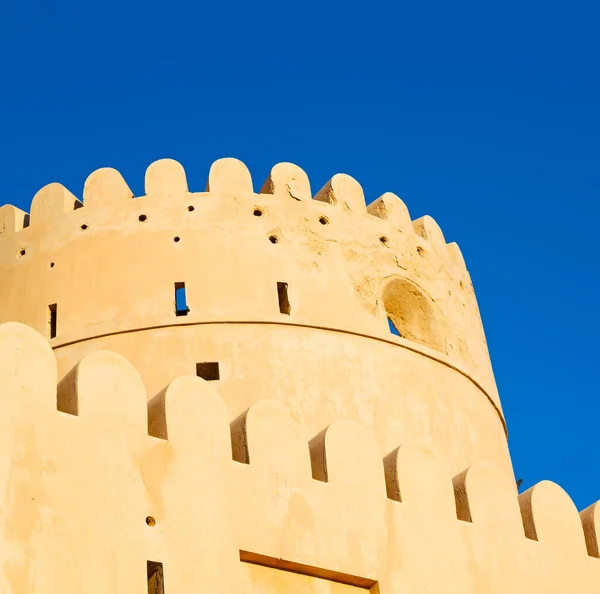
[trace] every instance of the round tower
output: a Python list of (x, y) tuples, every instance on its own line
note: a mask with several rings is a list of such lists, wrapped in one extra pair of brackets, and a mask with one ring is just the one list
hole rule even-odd
[(206, 192), (189, 192), (183, 167), (168, 159), (152, 163), (145, 175), (145, 195), (136, 199), (118, 171), (107, 168), (94, 171), (85, 183), (82, 203), (61, 184), (46, 185), (33, 198), (30, 215), (11, 206), (0, 207), (0, 321), (23, 322), (46, 335), (58, 358), (59, 377), (64, 377), (85, 354), (104, 348), (125, 356), (142, 374), (150, 400), (179, 375), (196, 374), (218, 385), (233, 419), (259, 399), (270, 397), (284, 402), (307, 432), (307, 441), (338, 418), (357, 419), (371, 428), (385, 451), (414, 439), (426, 443), (445, 457), (450, 472), (457, 473), (478, 461), (488, 460), (512, 475), (504, 421), (472, 285), (457, 244), (446, 244), (442, 231), (430, 216), (413, 221), (400, 198), (388, 192), (367, 206), (360, 185), (348, 175), (336, 175), (313, 197), (306, 174), (294, 164), (278, 163), (257, 194), (246, 166), (235, 159), (222, 159), (211, 165)]

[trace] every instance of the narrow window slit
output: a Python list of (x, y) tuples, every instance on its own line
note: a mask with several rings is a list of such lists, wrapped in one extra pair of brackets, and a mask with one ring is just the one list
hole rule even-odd
[(279, 306), (279, 312), (286, 315), (290, 315), (291, 312), (291, 308), (288, 295), (288, 284), (283, 282), (278, 282), (277, 287)]
[(164, 594), (164, 580), (163, 563), (152, 561), (147, 561), (147, 572), (148, 594)]
[(183, 316), (187, 315), (190, 310), (187, 304), (185, 282), (176, 282), (175, 285), (175, 310), (177, 316)]
[(49, 337), (52, 339), (56, 337), (57, 333), (57, 303), (49, 305), (48, 310), (48, 315)]
[(219, 362), (202, 362), (196, 364), (196, 375), (201, 378), (207, 381), (216, 381), (220, 379)]

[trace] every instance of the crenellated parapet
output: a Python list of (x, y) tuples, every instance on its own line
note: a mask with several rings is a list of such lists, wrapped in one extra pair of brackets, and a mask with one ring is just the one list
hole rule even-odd
[[(456, 243), (447, 244), (441, 229), (429, 215), (413, 221), (403, 201), (389, 192), (367, 205), (360, 184), (347, 174), (335, 175), (314, 197), (306, 173), (291, 163), (276, 164), (258, 193), (246, 165), (235, 159), (222, 159), (211, 165), (205, 192), (190, 192), (182, 165), (170, 159), (154, 162), (145, 173), (145, 195), (136, 199), (120, 173), (108, 167), (93, 172), (85, 182), (82, 202), (59, 183), (48, 184), (33, 197), (30, 215), (9, 205), (0, 207), (0, 271), (7, 280), (0, 292), (2, 321), (17, 320), (47, 334), (47, 306), (56, 302), (60, 310), (59, 330), (51, 342), (55, 348), (105, 335), (151, 327), (195, 321), (282, 321), (272, 289), (273, 279), (287, 284), (294, 297), (288, 322), (335, 329), (396, 341), (456, 366), (480, 384), (500, 411), (500, 407), (473, 289), (460, 251)], [(173, 282), (187, 282), (190, 313), (182, 320), (173, 320)], [(393, 321), (402, 338), (390, 337), (386, 316)], [(26, 286), (29, 294), (24, 296), (16, 287)]]
[(491, 463), (477, 463), (452, 478), (445, 458), (424, 444), (403, 442), (384, 452), (372, 432), (360, 423), (340, 419), (315, 431), (296, 420), (288, 408), (273, 400), (261, 400), (233, 419), (215, 386), (197, 377), (180, 377), (149, 401), (137, 369), (117, 354), (101, 350), (85, 357), (57, 384), (56, 359), (45, 338), (21, 324), (0, 324), (0, 493), (0, 588), (1, 592), (126, 594), (148, 591), (149, 568), (160, 565), (165, 594), (194, 591), (229, 594), (285, 582), (288, 591), (397, 594), (413, 590), (451, 594), (557, 592), (597, 593), (600, 582), (598, 503), (579, 514), (567, 494), (554, 483), (542, 482), (517, 497), (512, 481)]
[(311, 433), (341, 418), (358, 421), (375, 434), (381, 451), (388, 451), (397, 444), (417, 439), (443, 452), (453, 474), (478, 461), (494, 462), (510, 478), (512, 472), (503, 417), (473, 288), (458, 246), (447, 243), (440, 227), (429, 215), (413, 221), (403, 200), (388, 192), (367, 205), (361, 184), (346, 174), (337, 174), (315, 193), (305, 172), (293, 163), (275, 164), (264, 183), (256, 182), (242, 161), (221, 158), (210, 167), (205, 188), (190, 188), (182, 165), (168, 158), (149, 165), (145, 175), (145, 195), (136, 198), (121, 173), (108, 167), (94, 171), (85, 182), (81, 200), (59, 183), (48, 184), (34, 196), (29, 214), (7, 205), (0, 208), (0, 321), (25, 323), (45, 336), (57, 356), (59, 381), (81, 360), (97, 350), (114, 351), (133, 363), (140, 374), (150, 400), (180, 375), (196, 374), (215, 383), (233, 418), (264, 397), (279, 401)]
[[(398, 196), (388, 192), (367, 205), (362, 188), (358, 182), (348, 175), (336, 174), (313, 198), (308, 177), (302, 169), (290, 163), (280, 163), (274, 166), (259, 193), (254, 192), (252, 179), (246, 166), (236, 159), (226, 158), (216, 162), (211, 166), (205, 192), (189, 192), (184, 167), (170, 159), (157, 160), (148, 167), (145, 177), (145, 195), (139, 198), (183, 199), (215, 197), (237, 199), (242, 197), (250, 199), (272, 197), (299, 201), (313, 210), (299, 208), (294, 212), (308, 216), (323, 207), (325, 213), (337, 217), (337, 211), (326, 208), (323, 204), (345, 212), (350, 211), (364, 218), (354, 220), (354, 228), (341, 229), (339, 233), (350, 232), (360, 236), (362, 225), (383, 244), (396, 239), (382, 235), (389, 230), (413, 236), (413, 250), (433, 253), (446, 261), (456, 277), (463, 280), (466, 267), (458, 246), (453, 243), (447, 244), (442, 231), (433, 218), (428, 215), (412, 221), (406, 206)], [(45, 226), (60, 232), (65, 222), (74, 223), (98, 214), (100, 208), (110, 209), (117, 204), (126, 209), (128, 201), (135, 198), (131, 190), (119, 172), (111, 168), (102, 168), (90, 174), (84, 185), (82, 202), (60, 183), (50, 183), (37, 192), (32, 201), (30, 215), (10, 205), (0, 206), (0, 236), (3, 259), (10, 264), (9, 241), (16, 233)], [(27, 232), (18, 238), (25, 243), (33, 233)], [(387, 222), (376, 225), (366, 214)], [(104, 224), (113, 225), (121, 221), (103, 218)], [(76, 218), (69, 218), (70, 213), (85, 208)], [(323, 229), (322, 236), (327, 240), (332, 236)], [(141, 206), (153, 206), (148, 199)], [(276, 209), (275, 203), (265, 203)]]

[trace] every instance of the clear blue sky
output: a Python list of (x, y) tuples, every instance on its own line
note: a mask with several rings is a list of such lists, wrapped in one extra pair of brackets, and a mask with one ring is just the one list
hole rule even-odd
[(0, 162), (2, 185), (0, 200), (28, 208), (32, 196), (44, 184), (59, 180), (79, 196), (86, 176), (100, 166), (114, 166), (122, 172), (136, 194), (141, 194), (144, 170), (155, 158), (172, 157), (185, 164), (192, 189), (203, 190), (211, 161), (227, 155), (245, 160), (259, 185), (275, 162), (294, 161), (308, 172), (315, 191), (336, 172), (349, 173), (361, 182), (370, 201), (387, 190), (403, 196), (414, 218), (429, 212), (440, 223), (448, 241), (456, 240), (462, 248), (475, 285), (508, 424), (516, 475), (525, 479), (524, 487), (546, 478), (562, 484), (581, 509), (600, 498), (598, 364), (600, 330), (598, 244), (600, 184), (600, 38), (597, 28), (600, 16), (598, 2), (476, 2), (344, 3), (204, 3), (68, 2), (5, 3), (0, 18)]

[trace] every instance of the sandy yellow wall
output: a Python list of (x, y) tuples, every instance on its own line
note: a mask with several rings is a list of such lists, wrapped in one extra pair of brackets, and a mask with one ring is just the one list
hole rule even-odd
[[(597, 593), (600, 585), (598, 546), (600, 518), (594, 506), (580, 516), (568, 496), (556, 485), (544, 481), (517, 498), (511, 479), (490, 463), (479, 463), (452, 478), (438, 456), (419, 444), (403, 443), (387, 456), (369, 429), (351, 420), (337, 421), (307, 441), (305, 429), (279, 401), (262, 400), (234, 420), (214, 386), (196, 377), (181, 377), (149, 402), (138, 372), (120, 356), (102, 350), (89, 355), (56, 387), (56, 361), (46, 340), (27, 327), (12, 323), (0, 325), (0, 507), (0, 591), (14, 593), (146, 594), (146, 561), (163, 562), (166, 594), (248, 592), (248, 566), (239, 559), (260, 556), (355, 580), (357, 588), (375, 583), (381, 593)], [(270, 591), (274, 572), (252, 570), (257, 592)], [(148, 526), (148, 515), (157, 523)]]
[[(262, 397), (274, 398), (287, 405), (309, 434), (340, 418), (358, 419), (373, 430), (384, 452), (407, 439), (417, 438), (445, 454), (451, 474), (477, 461), (488, 460), (512, 475), (503, 419), (473, 289), (458, 247), (446, 243), (441, 230), (429, 216), (412, 222), (403, 201), (388, 193), (366, 208), (360, 185), (348, 176), (338, 175), (313, 197), (305, 172), (290, 164), (277, 165), (258, 194), (244, 165), (228, 158), (212, 165), (206, 193), (189, 193), (182, 166), (169, 159), (152, 164), (146, 175), (146, 196), (135, 199), (117, 171), (97, 170), (86, 182), (83, 205), (58, 183), (44, 187), (34, 198), (30, 216), (6, 205), (0, 209), (0, 321), (20, 321), (48, 336), (48, 305), (57, 303), (57, 336), (50, 341), (57, 354), (60, 379), (86, 354), (105, 348), (127, 357), (141, 373), (149, 399), (179, 375), (193, 373), (197, 362), (218, 361), (223, 369), (218, 386), (231, 415), (235, 416)], [(389, 333), (384, 308), (386, 301), (413, 318), (426, 341), (397, 338)], [(177, 318), (174, 311), (174, 282), (185, 282), (190, 313)], [(287, 282), (292, 314), (279, 313), (277, 282)]]
[(144, 377), (161, 376), (165, 386), (172, 378), (195, 373), (195, 362), (219, 361), (220, 379), (215, 385), (226, 402), (229, 415), (234, 418), (260, 399), (273, 398), (283, 403), (303, 426), (307, 440), (332, 422), (344, 418), (358, 421), (372, 429), (385, 453), (407, 440), (417, 440), (444, 454), (449, 472), (457, 473), (477, 461), (492, 461), (509, 475), (513, 474), (504, 430), (496, 412), (479, 388), (467, 377), (448, 366), (393, 343), (339, 332), (291, 326), (259, 324), (208, 324), (200, 326), (186, 326), (108, 337), (55, 350), (60, 368), (67, 369), (76, 355), (84, 356), (102, 347), (117, 352), (129, 360)]

